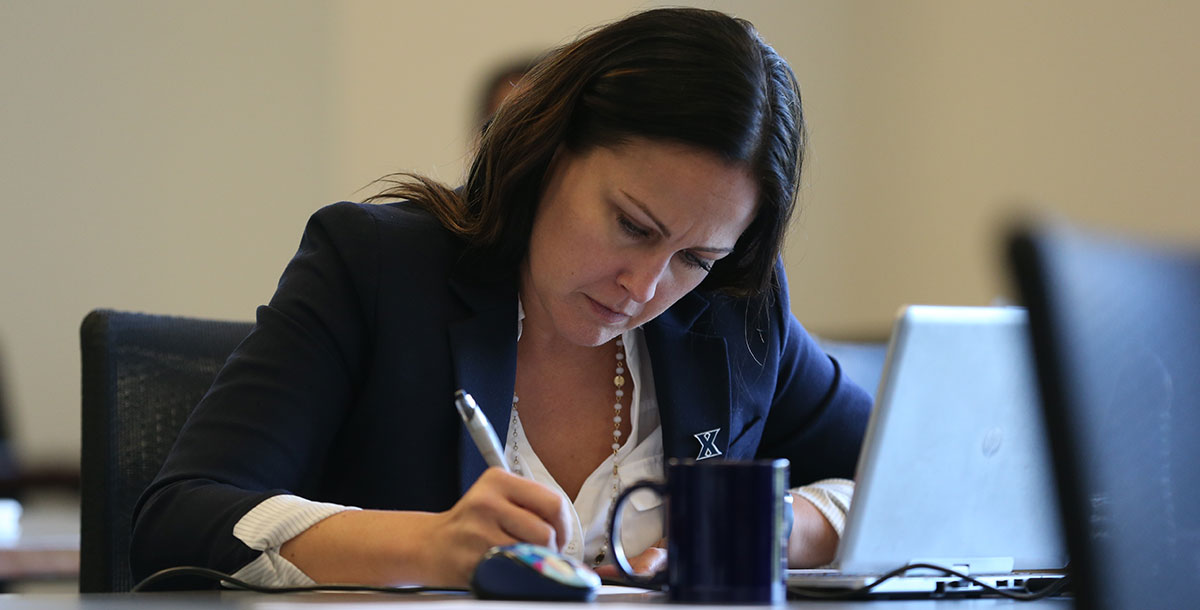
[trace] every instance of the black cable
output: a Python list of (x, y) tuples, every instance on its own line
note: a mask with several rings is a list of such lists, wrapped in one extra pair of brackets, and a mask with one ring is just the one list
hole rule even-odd
[[(902, 575), (911, 569), (932, 569), (976, 585), (988, 592), (1019, 601), (1033, 601), (1061, 593), (1070, 583), (1070, 576), (1063, 576), (1044, 588), (1037, 591), (1026, 593), (1015, 592), (996, 588), (961, 572), (938, 565), (922, 563), (913, 563), (895, 569), (884, 574), (874, 581), (862, 587), (839, 591), (830, 591), (799, 587), (789, 587), (788, 592), (797, 596), (814, 599), (845, 599), (864, 595), (888, 580)], [(1036, 580), (1040, 577), (1035, 574), (1021, 575), (1027, 581)], [(952, 588), (946, 593), (955, 593)]]
[(329, 592), (375, 592), (408, 594), (438, 592), (464, 592), (468, 590), (460, 588), (413, 586), (398, 587), (343, 584), (320, 584), (308, 586), (280, 587), (268, 587), (252, 584), (216, 570), (193, 566), (180, 566), (161, 570), (152, 574), (141, 581), (131, 589), (131, 592), (144, 592), (149, 587), (162, 581), (181, 576), (189, 576), (202, 578), (250, 591), (264, 593)]

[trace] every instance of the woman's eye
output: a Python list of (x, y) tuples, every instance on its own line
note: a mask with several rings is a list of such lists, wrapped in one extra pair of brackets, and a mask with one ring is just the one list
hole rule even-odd
[[(642, 227), (636, 224), (624, 215), (618, 215), (618, 224), (623, 232), (637, 239), (644, 239), (652, 236), (652, 231)], [(683, 263), (689, 267), (700, 270), (706, 273), (711, 271), (713, 262), (688, 251), (680, 251), (679, 256)]]
[(705, 272), (711, 271), (712, 267), (712, 262), (705, 259), (690, 252), (685, 251), (680, 253), (684, 261), (687, 265), (701, 270)]
[(638, 226), (624, 216), (618, 216), (618, 222), (621, 228), (627, 233), (633, 236), (641, 238), (647, 237), (650, 235), (650, 231)]

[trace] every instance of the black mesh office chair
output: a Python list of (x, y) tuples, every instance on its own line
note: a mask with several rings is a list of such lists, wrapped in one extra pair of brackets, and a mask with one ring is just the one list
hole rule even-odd
[(250, 331), (251, 323), (206, 320), (103, 310), (89, 312), (81, 326), (82, 380), (81, 540), (80, 592), (128, 591), (132, 587), (129, 557), (132, 510), (139, 496), (156, 475), (188, 414), (203, 396), (230, 353)]
[(1180, 608), (1195, 605), (1195, 583), (1200, 561), (1200, 254), (1140, 244), (1060, 226), (1022, 229), (1012, 238), (1010, 254), (1022, 296), (1029, 311), (1040, 385), (1056, 466), (1061, 506), (1078, 602), (1080, 608)]

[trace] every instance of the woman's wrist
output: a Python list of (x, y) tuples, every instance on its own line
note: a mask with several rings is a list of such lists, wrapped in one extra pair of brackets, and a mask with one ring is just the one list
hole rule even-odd
[(338, 513), (315, 524), (283, 545), (279, 551), (282, 556), (318, 583), (350, 583), (380, 586), (407, 584), (447, 584), (445, 575), (435, 572), (440, 563), (430, 556), (431, 546), (425, 539), (436, 514), (408, 511), (380, 511), (364, 510)]
[(788, 543), (788, 565), (792, 568), (809, 568), (825, 565), (833, 561), (835, 555), (839, 537), (833, 526), (820, 510), (810, 501), (798, 494), (792, 494), (794, 521)]

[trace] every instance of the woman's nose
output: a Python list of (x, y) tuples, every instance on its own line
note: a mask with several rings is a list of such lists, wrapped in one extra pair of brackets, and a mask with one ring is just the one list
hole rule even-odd
[(633, 300), (640, 303), (649, 302), (655, 295), (658, 287), (668, 267), (669, 259), (665, 260), (645, 257), (629, 261), (624, 271), (618, 275), (618, 282), (630, 295)]

